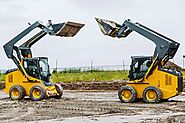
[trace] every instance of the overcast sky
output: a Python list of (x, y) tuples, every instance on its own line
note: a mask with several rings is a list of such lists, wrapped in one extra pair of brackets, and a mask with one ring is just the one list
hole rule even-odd
[(120, 65), (124, 59), (126, 64), (130, 64), (130, 57), (134, 55), (153, 55), (155, 44), (151, 42), (135, 32), (132, 32), (127, 38), (123, 39), (112, 38), (104, 35), (100, 32), (99, 28), (94, 18), (95, 17), (112, 20), (118, 23), (122, 24), (124, 20), (129, 18), (134, 22), (138, 22), (175, 40), (181, 44), (179, 49), (174, 59), (177, 64), (182, 65), (182, 55), (185, 54), (185, 0), (152, 0), (154, 1), (147, 0), (0, 0), (0, 57), (1, 55), (0, 64), (0, 69), (5, 69), (15, 67), (13, 60), (7, 59), (2, 46), (23, 30), (28, 27), (28, 22), (33, 23), (38, 20), (39, 20), (45, 23), (50, 19), (55, 23), (59, 23), (69, 21), (73, 21), (86, 24), (74, 38), (70, 38), (46, 36), (32, 47), (33, 56), (47, 56), (51, 67), (55, 67), (55, 62), (57, 59), (59, 67), (82, 66), (89, 66), (92, 59), (94, 65)]

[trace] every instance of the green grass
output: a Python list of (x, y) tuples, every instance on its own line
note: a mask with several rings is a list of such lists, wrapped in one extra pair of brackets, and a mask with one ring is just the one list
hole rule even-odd
[[(90, 82), (101, 81), (105, 81), (122, 80), (127, 80), (128, 78), (128, 71), (94, 71), (92, 72), (81, 72), (73, 73), (63, 72), (53, 73), (51, 77), (51, 80), (54, 82)], [(4, 75), (0, 74), (0, 82), (6, 81), (4, 79)], [(185, 78), (185, 71), (183, 71), (183, 78)]]
[(94, 71), (96, 72), (88, 72), (72, 73), (53, 73), (51, 78), (53, 82), (88, 82), (103, 81), (107, 81), (120, 80), (124, 80), (128, 78), (128, 71), (96, 71), (98, 72)]
[[(128, 71), (93, 71), (91, 72), (63, 72), (53, 73), (51, 77), (51, 80), (54, 82), (87, 82), (104, 81), (108, 81), (119, 80), (123, 80), (128, 79)], [(4, 79), (4, 75), (0, 74), (0, 82), (6, 81)]]

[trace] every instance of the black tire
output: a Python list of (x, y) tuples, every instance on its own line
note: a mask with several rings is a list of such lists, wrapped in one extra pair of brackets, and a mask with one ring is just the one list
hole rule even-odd
[(25, 89), (20, 85), (15, 85), (11, 87), (9, 91), (9, 95), (12, 100), (22, 100), (24, 98), (25, 94)]
[[(118, 94), (119, 98), (121, 101), (122, 102), (130, 103), (131, 102), (135, 102), (137, 97), (137, 94), (134, 88), (130, 86), (123, 86), (119, 89)], [(127, 96), (122, 94), (125, 92), (129, 93), (129, 97), (125, 97)]]
[[(143, 96), (142, 94), (143, 100), (144, 102), (149, 103), (159, 103), (161, 101), (161, 97), (162, 95), (160, 89), (153, 86), (150, 86), (146, 88), (145, 89), (143, 92)], [(151, 93), (150, 92), (152, 93), (151, 96), (147, 94)]]
[[(30, 89), (30, 98), (34, 101), (38, 101), (44, 99), (46, 96), (46, 91), (43, 87), (36, 85), (34, 86)], [(37, 95), (37, 93), (38, 93), (38, 94)]]
[(57, 91), (58, 95), (55, 96), (56, 99), (60, 99), (62, 97), (63, 93), (63, 89), (61, 85), (59, 84), (55, 84), (55, 87)]

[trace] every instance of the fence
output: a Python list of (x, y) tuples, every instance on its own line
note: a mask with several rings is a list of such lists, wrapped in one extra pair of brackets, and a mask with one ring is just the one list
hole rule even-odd
[(93, 65), (89, 66), (75, 67), (61, 67), (51, 68), (51, 71), (56, 70), (57, 72), (62, 71), (75, 71), (80, 72), (95, 71), (124, 71), (129, 70), (129, 65), (109, 65), (95, 66), (91, 66)]
[[(51, 72), (54, 70), (58, 71), (56, 72), (62, 71), (60, 72), (67, 71), (71, 71), (75, 72), (73, 71), (80, 72), (95, 71), (120, 71), (129, 70), (129, 65), (106, 65), (96, 66), (90, 65), (92, 66), (88, 66), (74, 67), (62, 67), (50, 68)], [(0, 69), (0, 73), (2, 74), (6, 72), (8, 69)]]

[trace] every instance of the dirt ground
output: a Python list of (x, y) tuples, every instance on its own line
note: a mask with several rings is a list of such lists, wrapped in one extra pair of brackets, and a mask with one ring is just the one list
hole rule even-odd
[(163, 102), (159, 104), (146, 104), (142, 102), (132, 103), (121, 103), (118, 98), (117, 91), (64, 91), (64, 96), (60, 99), (54, 99), (52, 98), (45, 100), (34, 102), (27, 98), (21, 101), (11, 101), (9, 97), (1, 89), (0, 94), (0, 123), (13, 122), (26, 122), (49, 123), (53, 122), (70, 123), (93, 123), (112, 123), (135, 122), (145, 123), (158, 122), (167, 122), (165, 123), (185, 122), (185, 96), (181, 95), (172, 99), (167, 102)]

